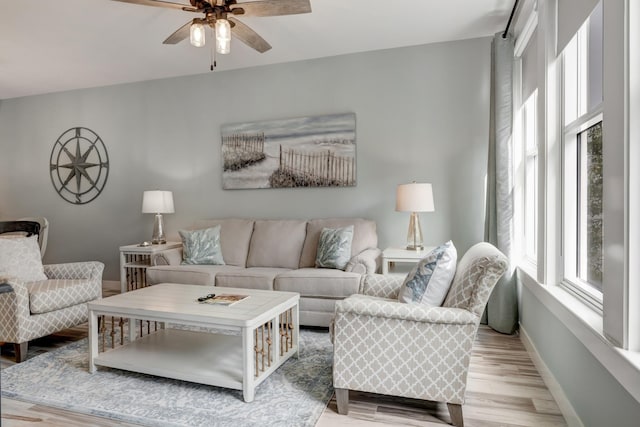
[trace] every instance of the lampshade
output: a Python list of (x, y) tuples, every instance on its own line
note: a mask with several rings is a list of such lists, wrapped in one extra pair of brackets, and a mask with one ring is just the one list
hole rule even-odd
[(203, 24), (198, 22), (194, 22), (190, 27), (190, 43), (195, 47), (203, 47), (205, 44), (205, 28)]
[(226, 54), (230, 53), (231, 29), (229, 21), (225, 19), (217, 19), (215, 23), (216, 43), (216, 51), (221, 54)]
[(144, 191), (143, 196), (142, 213), (152, 213), (157, 214), (170, 213), (174, 213), (174, 205), (172, 191), (163, 191), (155, 190), (153, 191)]
[(432, 185), (429, 183), (414, 183), (398, 185), (396, 195), (396, 211), (405, 212), (434, 212), (434, 205), (432, 189)]

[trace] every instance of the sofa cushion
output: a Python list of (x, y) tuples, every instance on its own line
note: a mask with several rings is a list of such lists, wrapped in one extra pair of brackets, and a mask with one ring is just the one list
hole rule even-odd
[(306, 231), (306, 221), (302, 220), (256, 220), (254, 224), (254, 229), (250, 244), (249, 253), (247, 260), (247, 267), (270, 267), (294, 269), (298, 267)]
[(38, 237), (35, 235), (30, 237), (14, 236), (0, 238), (0, 276), (7, 278), (14, 278), (21, 281), (31, 281), (46, 280), (47, 276), (44, 273), (40, 249), (38, 242)]
[(325, 298), (320, 298), (306, 297), (299, 300), (299, 315), (301, 324), (308, 326), (315, 326), (326, 327), (330, 326), (335, 310), (335, 303), (341, 299)]
[(309, 297), (342, 298), (358, 293), (360, 284), (361, 275), (356, 273), (350, 273), (338, 270), (330, 269), (305, 268), (286, 272), (279, 275), (275, 278), (274, 285), (274, 290), (297, 292), (304, 297)]
[(147, 268), (146, 272), (147, 276), (147, 280), (149, 284), (167, 283), (178, 283), (187, 284), (206, 285), (213, 286), (215, 283), (215, 276), (221, 272), (226, 272), (236, 270), (244, 270), (240, 267), (227, 265), (162, 265)]
[(224, 265), (225, 263), (222, 255), (220, 241), (220, 225), (208, 228), (190, 231), (186, 230), (180, 230), (179, 233), (182, 239), (183, 245), (183, 259), (181, 264), (197, 265), (201, 264), (218, 265)]
[(306, 235), (299, 264), (300, 268), (314, 267), (317, 253), (317, 249), (321, 231), (324, 228), (337, 228), (346, 227), (350, 225), (354, 225), (354, 230), (351, 248), (351, 256), (356, 255), (369, 248), (377, 248), (378, 240), (376, 229), (376, 223), (370, 220), (358, 218), (331, 218), (329, 219), (315, 219), (307, 221), (307, 226)]
[(50, 279), (24, 284), (28, 288), (30, 309), (31, 314), (41, 314), (59, 310), (99, 298), (101, 295), (97, 293), (95, 286), (91, 286), (86, 280), (80, 279), (76, 280), (62, 279)]
[(253, 231), (254, 221), (249, 219), (238, 219), (233, 218), (229, 219), (218, 219), (202, 220), (196, 221), (191, 229), (200, 229), (214, 227), (220, 224), (220, 239), (222, 250), (222, 254), (225, 264), (242, 267), (246, 267), (247, 258), (251, 236)]
[(441, 305), (447, 294), (456, 271), (457, 253), (456, 249), (452, 242), (449, 241), (444, 244), (437, 247), (425, 255), (416, 265), (407, 276), (399, 292), (398, 301), (406, 303), (418, 303), (436, 307)]
[(280, 274), (288, 272), (288, 269), (280, 268), (256, 267), (224, 272), (217, 274), (215, 280), (215, 285), (222, 287), (242, 288), (268, 290), (273, 290), (274, 278)]
[(351, 247), (354, 227), (351, 225), (343, 228), (323, 228), (320, 235), (316, 259), (316, 267), (344, 270), (351, 257)]

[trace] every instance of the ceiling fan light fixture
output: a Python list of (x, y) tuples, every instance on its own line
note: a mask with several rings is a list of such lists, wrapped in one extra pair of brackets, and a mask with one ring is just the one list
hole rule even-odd
[(216, 43), (216, 51), (221, 54), (226, 54), (230, 53), (231, 31), (231, 27), (229, 21), (225, 19), (217, 19), (215, 23)]
[(190, 43), (195, 47), (203, 47), (205, 44), (205, 28), (203, 24), (198, 22), (194, 22), (190, 27)]

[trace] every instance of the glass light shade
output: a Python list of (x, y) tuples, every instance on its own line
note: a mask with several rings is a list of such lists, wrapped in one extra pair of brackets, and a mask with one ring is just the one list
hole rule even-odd
[(229, 22), (225, 19), (219, 19), (215, 21), (216, 43), (216, 51), (221, 54), (226, 54), (230, 53), (231, 31), (231, 27)]
[(218, 40), (217, 38), (216, 43), (216, 49), (217, 53), (223, 54), (227, 54), (230, 53), (230, 40)]
[(193, 23), (190, 27), (190, 43), (195, 47), (203, 47), (205, 44), (205, 26), (201, 23)]

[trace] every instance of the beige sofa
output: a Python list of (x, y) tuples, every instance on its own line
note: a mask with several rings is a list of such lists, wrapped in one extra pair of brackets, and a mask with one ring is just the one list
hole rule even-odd
[[(375, 221), (356, 218), (344, 218), (296, 220), (240, 219), (239, 218), (203, 220), (199, 221), (188, 229), (201, 229), (220, 225), (220, 242), (225, 265), (182, 265), (182, 248), (169, 250), (155, 256), (152, 261), (153, 266), (147, 269), (147, 279), (150, 284), (164, 283), (168, 282), (297, 292), (301, 295), (300, 306), (300, 324), (312, 326), (328, 326), (333, 315), (335, 302), (361, 291), (361, 277), (366, 274), (372, 274), (379, 270), (381, 250), (377, 248), (378, 241)], [(343, 227), (354, 225), (354, 231), (351, 252), (352, 257), (344, 270), (315, 268), (315, 260), (321, 229)]]

